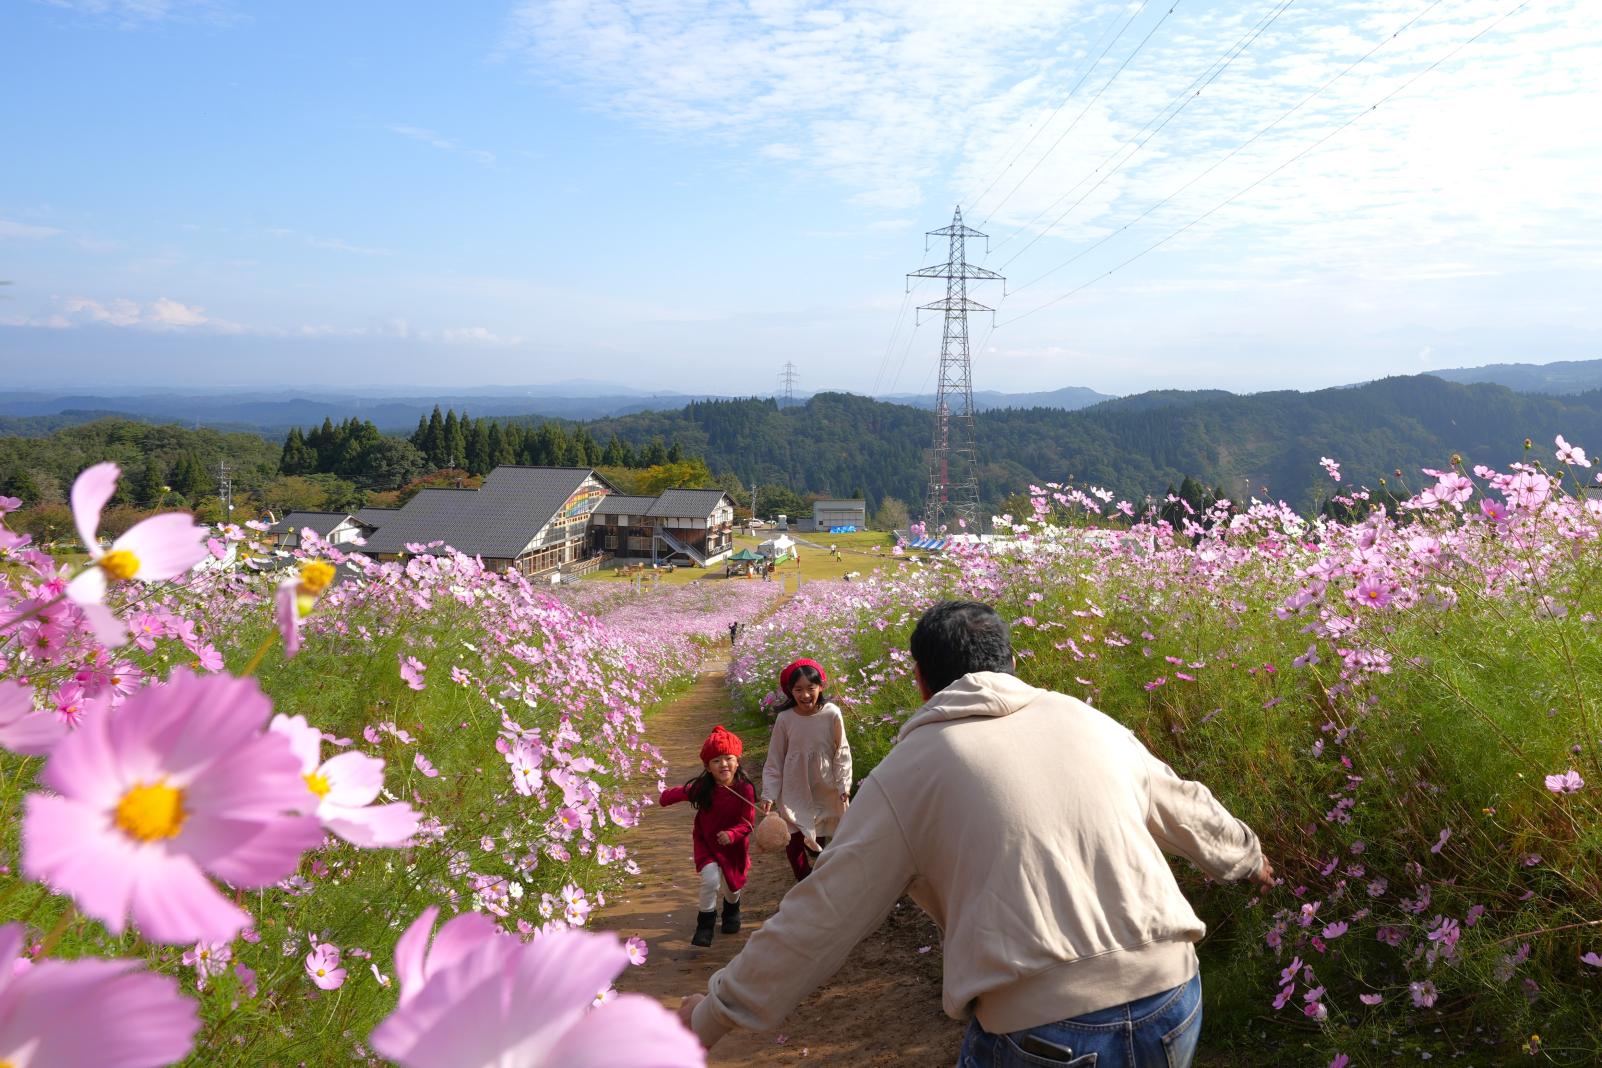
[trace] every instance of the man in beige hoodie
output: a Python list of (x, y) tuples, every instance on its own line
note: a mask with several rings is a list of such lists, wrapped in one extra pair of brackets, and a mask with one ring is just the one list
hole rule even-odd
[(1272, 871), (1253, 832), (1222, 807), (1202, 784), (1181, 779), (1121, 725), (1075, 698), (1029, 686), (1016, 678), (1007, 624), (991, 608), (975, 602), (943, 602), (926, 611), (911, 636), (915, 675), (926, 702), (904, 725), (894, 748), (865, 781), (810, 878), (789, 891), (777, 912), (730, 963), (710, 978), (707, 993), (686, 998), (679, 1011), (708, 1048), (732, 1028), (763, 1031), (777, 1027), (799, 1001), (836, 971), (857, 942), (875, 929), (904, 892), (928, 912), (943, 931), (943, 1008), (953, 1019), (969, 1019), (958, 1068), (981, 1065), (1190, 1065), (1201, 1029), (1200, 983), (1194, 945), (1206, 931), (1176, 884), (1164, 851), (1184, 856), (1214, 879), (1272, 885)]

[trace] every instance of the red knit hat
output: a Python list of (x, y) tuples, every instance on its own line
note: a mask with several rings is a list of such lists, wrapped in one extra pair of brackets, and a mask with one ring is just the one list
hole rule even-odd
[(791, 663), (782, 670), (779, 677), (781, 690), (788, 696), (791, 689), (793, 680), (798, 670), (803, 667), (810, 667), (818, 673), (820, 684), (827, 683), (827, 676), (821, 664), (814, 660), (806, 658), (802, 658)]
[(721, 725), (716, 725), (700, 749), (700, 757), (704, 765), (717, 756), (732, 755), (738, 758), (743, 755), (743, 744), (740, 738)]

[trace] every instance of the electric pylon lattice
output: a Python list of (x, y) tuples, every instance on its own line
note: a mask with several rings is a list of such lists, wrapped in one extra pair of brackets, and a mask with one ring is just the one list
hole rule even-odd
[(945, 299), (919, 306), (918, 310), (943, 311), (944, 325), (935, 407), (935, 427), (930, 462), (930, 474), (923, 515), (926, 530), (933, 535), (944, 525), (955, 529), (963, 525), (970, 534), (982, 531), (978, 487), (978, 458), (973, 409), (971, 360), (967, 312), (995, 310), (967, 298), (968, 281), (1005, 280), (999, 273), (965, 262), (966, 238), (986, 238), (985, 234), (964, 225), (959, 205), (949, 226), (928, 232), (928, 236), (949, 238), (948, 261), (909, 273), (908, 278), (941, 278), (947, 281)]

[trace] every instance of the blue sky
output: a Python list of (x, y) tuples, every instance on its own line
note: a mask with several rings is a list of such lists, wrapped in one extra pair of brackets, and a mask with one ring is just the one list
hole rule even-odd
[(1009, 296), (987, 283), (971, 295), (1000, 309), (973, 322), (977, 389), (1308, 388), (1445, 366), (1602, 357), (1602, 10), (1586, 0), (1264, 0), (1150, 2), (874, 0), (868, 2), (599, 0), (458, 5), (137, 0), (23, 0), (0, 9), (0, 279), (0, 357), (11, 385), (479, 386), (599, 378), (641, 387), (766, 393), (787, 359), (801, 367), (803, 388), (905, 393), (928, 388), (940, 341), (938, 320), (914, 328), (903, 274), (943, 258), (921, 235), (948, 222), (955, 202), (993, 239), (968, 257), (1007, 274)]

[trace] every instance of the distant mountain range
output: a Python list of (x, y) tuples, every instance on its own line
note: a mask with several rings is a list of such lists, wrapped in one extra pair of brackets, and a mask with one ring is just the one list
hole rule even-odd
[[(0, 435), (36, 436), (114, 414), (148, 422), (170, 422), (232, 431), (247, 430), (279, 438), (292, 426), (314, 427), (327, 418), (336, 422), (354, 416), (372, 421), (382, 432), (408, 433), (436, 407), (488, 417), (532, 416), (575, 421), (610, 420), (641, 413), (678, 411), (695, 401), (736, 399), (712, 393), (654, 392), (598, 379), (574, 379), (551, 384), (462, 387), (445, 394), (427, 395), (417, 391), (390, 393), (374, 389), (353, 389), (312, 397), (290, 390), (221, 389), (114, 395), (39, 391), (0, 392)], [(1238, 396), (1222, 390), (1160, 390), (1119, 398), (1084, 387), (1071, 386), (1049, 391), (1023, 392), (975, 391), (974, 400), (977, 411), (1044, 409), (1064, 411), (1098, 410), (1129, 412), (1202, 404)], [(1602, 360), (1441, 369), (1427, 373), (1452, 382), (1500, 384), (1516, 392), (1568, 395), (1602, 387)], [(932, 411), (935, 397), (924, 394), (894, 394), (876, 400)], [(806, 404), (809, 394), (794, 403)]]
[(1560, 395), (1580, 393), (1602, 387), (1602, 360), (1564, 361), (1543, 364), (1511, 363), (1469, 368), (1444, 369), (1427, 372), (1437, 377), (1461, 383), (1493, 383), (1520, 392)]

